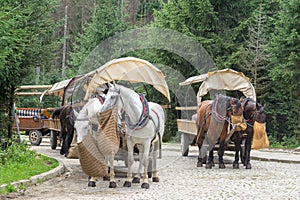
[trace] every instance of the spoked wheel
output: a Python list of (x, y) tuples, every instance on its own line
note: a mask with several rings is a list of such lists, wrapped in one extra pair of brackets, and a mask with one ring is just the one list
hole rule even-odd
[(55, 150), (57, 146), (57, 132), (52, 130), (51, 129), (50, 136), (50, 141), (51, 149)]
[(39, 146), (42, 141), (42, 132), (38, 130), (31, 130), (29, 133), (29, 140), (32, 145)]

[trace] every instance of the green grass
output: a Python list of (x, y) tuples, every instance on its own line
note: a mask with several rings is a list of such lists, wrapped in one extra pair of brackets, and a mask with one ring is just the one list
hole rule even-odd
[[(21, 180), (28, 179), (33, 176), (50, 170), (58, 166), (58, 162), (54, 159), (41, 155), (34, 151), (29, 150), (27, 145), (23, 144), (14, 143), (8, 148), (4, 150), (0, 150), (0, 185), (7, 183), (9, 187), (12, 182)], [(6, 193), (13, 189), (8, 187)], [(3, 193), (4, 191), (0, 191)]]

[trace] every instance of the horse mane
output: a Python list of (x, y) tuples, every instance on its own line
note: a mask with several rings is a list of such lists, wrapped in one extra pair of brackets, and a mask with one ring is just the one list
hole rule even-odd
[(60, 108), (55, 109), (52, 114), (52, 119), (59, 118), (60, 115), (62, 110), (63, 110), (64, 107), (60, 107)]
[(212, 104), (212, 113), (213, 119), (217, 121), (218, 122), (222, 122), (226, 119), (227, 115), (227, 111), (230, 107), (230, 98), (228, 96), (220, 94), (217, 94), (215, 99)]

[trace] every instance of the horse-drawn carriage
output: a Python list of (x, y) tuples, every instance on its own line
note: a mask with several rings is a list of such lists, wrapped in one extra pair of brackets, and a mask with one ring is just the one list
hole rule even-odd
[[(100, 171), (107, 170), (106, 166), (101, 155), (105, 155), (108, 159), (110, 164), (110, 187), (116, 187), (114, 180), (113, 163), (114, 160), (124, 160), (129, 169), (134, 161), (130, 159), (138, 160), (143, 159), (141, 162), (144, 166), (145, 171), (149, 172), (148, 165), (149, 164), (153, 175), (154, 182), (159, 180), (156, 174), (156, 161), (157, 155), (161, 155), (161, 147), (164, 125), (164, 112), (161, 106), (152, 102), (148, 102), (143, 96), (138, 94), (133, 90), (129, 88), (136, 86), (141, 83), (145, 83), (152, 86), (170, 101), (169, 89), (162, 72), (149, 62), (144, 60), (132, 57), (127, 57), (113, 60), (94, 70), (68, 83), (63, 92), (63, 101), (68, 103), (72, 108), (76, 116), (74, 126), (76, 130), (79, 156), (83, 171), (88, 175), (93, 177), (103, 175)], [(133, 146), (128, 144), (128, 140), (133, 144), (140, 144), (136, 146), (139, 151), (138, 157), (133, 156)], [(145, 182), (142, 187), (149, 187), (148, 181), (144, 173), (143, 177)], [(103, 114), (112, 107), (116, 111), (109, 114)], [(126, 130), (124, 135), (121, 127), (126, 123)], [(105, 117), (112, 118), (112, 123), (108, 122)], [(115, 83), (120, 80), (125, 87)], [(131, 187), (128, 181), (125, 187)], [(109, 136), (105, 131), (109, 129)], [(152, 156), (148, 160), (149, 152)], [(110, 124), (104, 128), (104, 124)], [(124, 136), (130, 134), (129, 138)], [(95, 162), (97, 166), (92, 167)], [(120, 119), (124, 116), (124, 120)]]
[[(51, 119), (51, 114), (55, 108), (43, 108), (40, 106), (35, 107), (15, 107), (15, 118), (13, 128), (13, 130), (18, 131), (25, 131), (25, 133), (29, 135), (29, 140), (32, 145), (40, 145), (43, 136), (50, 134), (51, 131), (60, 131), (60, 125), (58, 121)], [(44, 90), (52, 87), (52, 85), (25, 85), (19, 87), (16, 91), (15, 95), (19, 97), (22, 96), (38, 96), (44, 94), (44, 91), (38, 91), (42, 89)], [(28, 90), (25, 92), (22, 90)], [(29, 90), (35, 90), (33, 91), (27, 91)]]
[[(255, 90), (248, 77), (246, 77), (243, 73), (228, 69), (221, 70), (210, 72), (196, 76), (191, 77), (178, 85), (184, 86), (197, 83), (202, 82), (199, 88), (197, 95), (197, 105), (188, 107), (176, 107), (176, 109), (189, 114), (185, 115), (191, 118), (177, 119), (178, 132), (179, 131), (182, 133), (181, 138), (181, 151), (183, 156), (187, 156), (189, 151), (189, 146), (197, 134), (197, 130), (196, 123), (195, 119), (192, 119), (192, 115), (195, 114), (198, 107), (201, 103), (202, 98), (207, 97), (208, 93), (210, 95), (210, 99), (214, 99), (216, 93), (225, 93), (225, 91), (234, 91), (238, 98), (242, 96), (253, 99), (256, 102), (256, 95)], [(227, 148), (232, 150), (233, 146), (228, 143)], [(243, 140), (242, 151), (244, 153), (244, 144), (245, 140)], [(204, 146), (208, 146), (207, 141), (204, 141)]]

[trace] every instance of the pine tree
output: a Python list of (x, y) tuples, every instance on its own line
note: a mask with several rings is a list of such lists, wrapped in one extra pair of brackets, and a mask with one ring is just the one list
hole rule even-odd
[(300, 61), (300, 17), (299, 13), (300, 7), (300, 2), (297, 0), (293, 0), (289, 1), (279, 0), (279, 10), (278, 14), (275, 18), (275, 30), (272, 35), (270, 52), (271, 52), (270, 62), (272, 66), (270, 73), (274, 83), (272, 89), (272, 94), (269, 98), (270, 102), (270, 109), (271, 111), (274, 136), (281, 140), (286, 137), (298, 136), (298, 141), (300, 141), (300, 120), (299, 116), (300, 94), (300, 85), (299, 81), (300, 75), (300, 69), (299, 65)]
[(91, 21), (84, 30), (83, 34), (79, 35), (77, 42), (77, 44), (71, 54), (71, 59), (69, 65), (73, 67), (69, 69), (69, 73), (73, 76), (78, 75), (78, 72), (82, 74), (91, 71), (105, 63), (109, 61), (103, 58), (98, 57), (97, 63), (86, 67), (80, 70), (80, 66), (92, 51), (104, 40), (112, 36), (116, 33), (126, 30), (127, 26), (123, 18), (121, 6), (116, 1), (112, 0), (98, 0), (95, 4), (94, 16)]
[(264, 4), (260, 3), (257, 8), (253, 13), (251, 17), (247, 21), (248, 33), (245, 37), (245, 47), (240, 47), (240, 58), (239, 69), (249, 76), (251, 79), (257, 94), (257, 98), (258, 102), (265, 101), (269, 93), (271, 85), (271, 81), (268, 76), (268, 72), (270, 67), (268, 61), (269, 54), (267, 53), (267, 49), (269, 44), (269, 40), (266, 25), (267, 27), (267, 17)]

